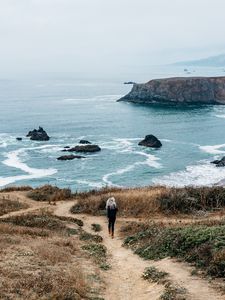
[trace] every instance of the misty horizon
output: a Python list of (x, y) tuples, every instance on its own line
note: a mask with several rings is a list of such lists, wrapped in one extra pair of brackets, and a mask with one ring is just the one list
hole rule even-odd
[(111, 74), (135, 72), (135, 70), (147, 69), (151, 66), (169, 64), (177, 62), (204, 58), (224, 53), (225, 41), (221, 39), (221, 28), (224, 28), (225, 22), (223, 16), (225, 4), (222, 0), (188, 1), (180, 1), (176, 0), (168, 2), (164, 0), (156, 1), (150, 0), (132, 1), (128, 0), (108, 2), (101, 0), (79, 0), (75, 1), (69, 0), (64, 1), (60, 0), (33, 0), (29, 1), (3, 0), (0, 3), (0, 19), (1, 53), (0, 57), (1, 75), (8, 74), (55, 72), (85, 74)]

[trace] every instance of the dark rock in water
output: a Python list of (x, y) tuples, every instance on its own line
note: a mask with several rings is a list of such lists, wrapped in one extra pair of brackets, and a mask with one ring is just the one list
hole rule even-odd
[(69, 149), (71, 147), (69, 146), (65, 146), (64, 149)]
[(68, 160), (79, 159), (86, 158), (84, 156), (76, 155), (63, 155), (65, 156), (61, 156), (56, 159), (59, 160)]
[(18, 141), (22, 141), (22, 138), (21, 137), (17, 137), (16, 140)]
[(145, 136), (145, 139), (138, 143), (140, 144), (137, 145), (142, 146), (156, 148), (160, 148), (162, 145), (162, 143), (153, 135), (149, 135)]
[(129, 93), (117, 101), (126, 101), (135, 103), (154, 104), (152, 103), (167, 104), (178, 104), (176, 103), (185, 104), (225, 104), (225, 77), (179, 77), (175, 78), (159, 79), (152, 80), (144, 84), (134, 84), (134, 85), (130, 93)]
[(91, 153), (101, 151), (101, 149), (98, 145), (94, 145), (90, 144), (91, 145), (78, 145), (74, 147), (67, 150), (69, 152), (89, 152)]
[(92, 143), (87, 140), (80, 140), (79, 143), (82, 144), (90, 144)]
[(48, 141), (50, 138), (46, 132), (42, 127), (41, 127), (40, 126), (38, 130), (34, 129), (33, 131), (29, 131), (29, 134), (28, 132), (27, 137), (30, 137), (31, 140), (42, 141)]
[(134, 84), (136, 83), (132, 81), (127, 81), (129, 82), (124, 82), (125, 85), (129, 85)]
[(220, 160), (216, 160), (211, 162), (211, 163), (216, 164), (217, 167), (225, 167), (225, 156)]

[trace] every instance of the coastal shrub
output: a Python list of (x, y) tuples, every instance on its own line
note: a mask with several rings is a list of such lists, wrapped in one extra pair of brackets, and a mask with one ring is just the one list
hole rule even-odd
[(211, 210), (220, 208), (225, 207), (225, 189), (222, 187), (187, 187), (183, 188), (169, 188), (164, 190), (161, 195), (157, 196), (157, 201), (159, 204), (159, 209), (166, 212), (173, 213), (190, 213), (194, 211), (201, 210)]
[(63, 224), (64, 223), (53, 216), (47, 213), (43, 213), (41, 214), (29, 214), (13, 216), (6, 218), (0, 220), (0, 222), (5, 223), (13, 224), (13, 225), (29, 227), (34, 228), (39, 228), (51, 230), (63, 230), (67, 227)]
[(165, 279), (168, 275), (168, 273), (163, 271), (159, 271), (157, 268), (152, 266), (153, 267), (150, 267), (146, 268), (142, 276), (145, 280), (150, 280), (148, 281), (156, 283), (160, 283), (164, 284), (165, 283)]
[(105, 206), (107, 199), (111, 196), (115, 196), (119, 209), (120, 215), (139, 217), (148, 217), (156, 213), (171, 214), (176, 214), (180, 213), (184, 214), (188, 214), (200, 211), (211, 211), (224, 208), (225, 206), (225, 189), (222, 187), (195, 187), (173, 188), (168, 188), (159, 186), (150, 187), (129, 189), (130, 188), (122, 189), (109, 189), (105, 188), (101, 190), (93, 191), (86, 193), (76, 194), (77, 202), (71, 209), (71, 213), (86, 213), (94, 215), (101, 215), (105, 213)]
[(22, 210), (20, 209), (25, 209), (29, 207), (28, 205), (20, 202), (16, 200), (7, 199), (3, 197), (0, 197), (0, 216), (1, 216), (8, 213), (15, 211)]
[(208, 227), (204, 225), (196, 225), (181, 227), (169, 227), (161, 226), (158, 224), (150, 225), (148, 229), (138, 232), (132, 236), (127, 237), (124, 242), (124, 245), (131, 247), (136, 253), (145, 259), (160, 259), (168, 257), (177, 257), (189, 262), (193, 263), (198, 267), (204, 269), (209, 274), (218, 277), (225, 277), (225, 225)]
[(74, 223), (80, 227), (82, 227), (84, 225), (83, 221), (77, 218), (71, 217), (62, 216), (58, 216), (54, 215), (55, 218), (60, 220), (63, 221), (71, 223)]
[(99, 235), (94, 235), (84, 231), (80, 234), (80, 240), (85, 241), (92, 241), (97, 243), (101, 243), (103, 240), (103, 238)]
[(19, 191), (28, 191), (32, 190), (32, 187), (28, 186), (10, 186), (0, 189), (0, 193), (12, 192)]
[(100, 232), (102, 230), (102, 226), (99, 224), (93, 223), (92, 225), (91, 223), (92, 229), (92, 230), (96, 232)]
[(66, 200), (71, 198), (72, 194), (70, 189), (61, 189), (55, 186), (48, 185), (44, 185), (44, 186), (36, 188), (28, 192), (27, 195), (30, 198), (36, 201), (44, 201), (53, 202), (62, 200)]

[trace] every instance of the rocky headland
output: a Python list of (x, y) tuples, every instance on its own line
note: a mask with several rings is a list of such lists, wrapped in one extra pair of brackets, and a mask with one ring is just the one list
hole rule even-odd
[(154, 103), (165, 104), (177, 103), (184, 104), (225, 104), (225, 77), (174, 77), (176, 78), (159, 79), (155, 79), (143, 84), (134, 84), (131, 92), (126, 95), (117, 101), (126, 101), (136, 103), (141, 103), (150, 104)]

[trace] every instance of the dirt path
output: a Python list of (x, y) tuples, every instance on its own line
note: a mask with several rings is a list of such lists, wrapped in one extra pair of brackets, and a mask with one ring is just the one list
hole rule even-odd
[[(91, 223), (99, 223), (103, 228), (101, 235), (103, 238), (103, 243), (107, 248), (110, 255), (110, 262), (113, 268), (109, 271), (105, 272), (106, 292), (104, 296), (105, 300), (153, 300), (158, 299), (163, 290), (162, 286), (144, 281), (141, 276), (145, 268), (151, 266), (155, 266), (160, 269), (169, 273), (169, 277), (174, 284), (184, 287), (187, 291), (188, 299), (195, 300), (224, 300), (225, 296), (222, 296), (213, 289), (207, 281), (195, 276), (191, 276), (191, 268), (184, 263), (177, 262), (171, 259), (166, 259), (155, 262), (143, 260), (126, 248), (122, 247), (122, 241), (118, 238), (112, 239), (108, 236), (106, 218), (79, 214), (77, 217), (84, 221), (84, 230), (94, 233), (91, 229)], [(75, 216), (68, 211), (73, 203), (64, 203), (59, 204), (55, 212), (56, 215), (65, 216)], [(117, 229), (120, 227), (123, 220), (118, 217), (117, 225)]]
[(3, 194), (1, 195), (6, 197), (6, 199), (13, 200), (17, 200), (22, 203), (28, 205), (28, 208), (18, 210), (18, 211), (11, 212), (0, 216), (0, 220), (2, 218), (8, 218), (6, 217), (21, 215), (25, 213), (34, 212), (34, 211), (50, 207), (48, 203), (46, 202), (41, 202), (35, 201), (27, 197), (24, 193), (25, 192), (11, 192), (9, 193), (1, 193)]
[[(110, 262), (112, 269), (104, 273), (104, 280), (106, 284), (106, 291), (103, 299), (110, 300), (154, 300), (158, 299), (163, 290), (162, 286), (155, 284), (151, 284), (141, 278), (141, 276), (145, 268), (149, 266), (148, 262), (144, 261), (134, 254), (129, 250), (122, 247), (120, 239), (116, 237), (112, 240), (108, 235), (106, 228), (107, 226), (105, 217), (96, 217), (84, 215), (79, 215), (78, 217), (84, 221), (84, 230), (93, 233), (91, 226), (92, 223), (97, 223), (101, 225), (103, 229), (101, 235), (103, 238), (103, 242), (107, 249), (110, 256)], [(71, 203), (66, 203), (58, 205), (55, 211), (55, 215), (66, 216), (75, 216), (69, 213), (69, 208), (71, 207)]]
[[(207, 281), (195, 276), (191, 276), (191, 267), (184, 263), (178, 262), (169, 258), (155, 262), (151, 261), (144, 261), (128, 249), (122, 247), (122, 240), (116, 236), (113, 240), (108, 235), (106, 217), (96, 217), (88, 215), (74, 215), (69, 212), (70, 208), (76, 201), (64, 201), (58, 202), (56, 206), (49, 206), (49, 204), (45, 202), (37, 202), (27, 198), (23, 193), (16, 192), (18, 193), (10, 193), (13, 198), (17, 197), (21, 202), (29, 205), (29, 209), (24, 209), (1, 216), (0, 218), (5, 218), (14, 215), (19, 215), (38, 210), (42, 208), (50, 208), (54, 211), (54, 215), (63, 216), (77, 217), (83, 220), (84, 224), (84, 230), (88, 232), (93, 233), (91, 226), (92, 223), (97, 223), (101, 225), (103, 229), (100, 233), (103, 238), (103, 243), (107, 248), (109, 255), (109, 261), (112, 267), (109, 271), (104, 271), (103, 274), (106, 288), (104, 298), (106, 300), (155, 300), (159, 298), (165, 288), (161, 285), (153, 284), (142, 279), (142, 275), (145, 268), (150, 266), (154, 266), (163, 271), (169, 272), (169, 277), (173, 284), (183, 287), (187, 290), (187, 299), (194, 300), (225, 300), (225, 296), (221, 296)], [(124, 218), (118, 218), (116, 227), (117, 231), (124, 222)]]

